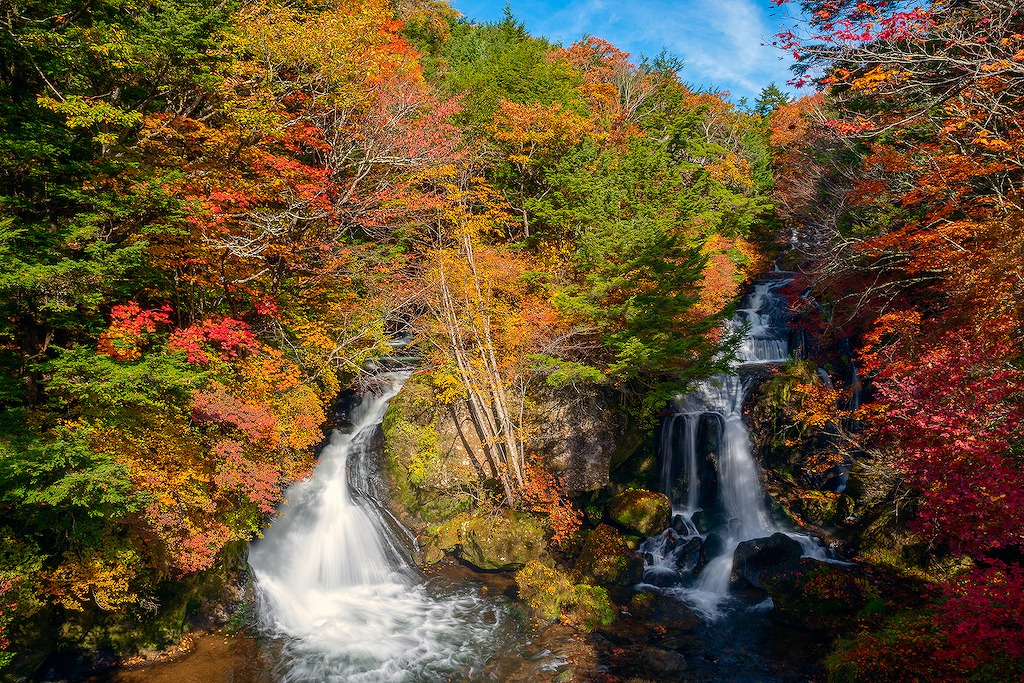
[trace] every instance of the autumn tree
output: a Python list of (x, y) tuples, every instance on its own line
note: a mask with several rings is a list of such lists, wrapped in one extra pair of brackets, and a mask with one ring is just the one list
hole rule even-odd
[[(1019, 265), (1020, 161), (1016, 151), (1024, 102), (1020, 76), (1024, 19), (1016, 2), (905, 2), (800, 3), (810, 21), (779, 37), (800, 58), (802, 78), (826, 87), (826, 114), (810, 127), (812, 137), (834, 136), (845, 159), (846, 185), (834, 223), (810, 263), (815, 295), (862, 345), (859, 359), (870, 373), (875, 399), (860, 411), (878, 462), (900, 475), (913, 493), (913, 528), (928, 541), (931, 553), (967, 557), (978, 566), (944, 589), (949, 600), (917, 622), (927, 636), (918, 647), (933, 655), (913, 664), (913, 676), (930, 671), (947, 680), (973, 680), (974, 671), (1012, 677), (1013, 665), (984, 646), (998, 631), (1011, 649), (1019, 647), (1019, 632), (1002, 599), (990, 599), (1018, 580), (1022, 535), (1017, 519), (1023, 501), (1002, 483), (1020, 479), (1019, 382), (1021, 318)], [(864, 648), (879, 638), (867, 633), (837, 659), (869, 679), (883, 675), (887, 662), (866, 657)], [(970, 618), (995, 625), (968, 635), (949, 614), (966, 608), (965, 594), (978, 599)], [(904, 622), (894, 619), (878, 637), (890, 638)]]

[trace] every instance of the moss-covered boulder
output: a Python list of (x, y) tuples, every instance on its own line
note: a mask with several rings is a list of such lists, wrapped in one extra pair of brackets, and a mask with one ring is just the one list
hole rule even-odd
[(428, 564), (433, 564), (443, 558), (446, 553), (453, 554), (477, 569), (489, 571), (512, 571), (520, 569), (529, 562), (547, 557), (545, 531), (540, 520), (529, 514), (507, 510), (499, 513), (491, 511), (481, 511), (475, 514), (461, 514), (443, 523), (428, 527), (419, 537), (423, 560)]
[(388, 475), (392, 500), (404, 521), (411, 526), (427, 523), (439, 523), (472, 509), (475, 499), (481, 497), (481, 482), (472, 455), (480, 449), (472, 429), (467, 428), (460, 403), (449, 400), (434, 384), (439, 381), (436, 375), (415, 375), (391, 402), (382, 424), (386, 470)]
[(583, 583), (576, 583), (566, 574), (539, 562), (530, 562), (516, 574), (519, 596), (530, 608), (536, 616), (551, 621), (556, 620), (583, 631), (590, 632), (600, 626), (610, 625), (616, 619), (616, 611), (604, 588)]
[(510, 571), (520, 569), (531, 561), (538, 560), (546, 556), (546, 545), (544, 527), (538, 519), (530, 515), (514, 511), (504, 511), (497, 514), (484, 512), (476, 515), (462, 514), (442, 524), (429, 527), (420, 538), (424, 551), (424, 558), (429, 564), (438, 561), (445, 552), (452, 553), (478, 569), (490, 571)]
[(609, 516), (615, 524), (629, 531), (645, 536), (651, 536), (659, 533), (669, 526), (672, 512), (671, 503), (666, 495), (643, 490), (628, 490), (614, 497), (609, 504)]
[(424, 562), (429, 565), (434, 564), (443, 559), (446, 553), (454, 553), (461, 542), (461, 530), (462, 524), (470, 519), (470, 515), (463, 513), (443, 523), (429, 526), (418, 538)]
[(506, 511), (499, 515), (474, 517), (461, 525), (459, 557), (481, 570), (514, 570), (522, 568), (528, 563), (542, 558), (547, 553), (543, 526), (535, 517), (519, 512)]
[(639, 582), (643, 576), (643, 559), (632, 550), (620, 532), (609, 525), (601, 524), (595, 529), (587, 533), (575, 568), (589, 580), (599, 585), (629, 585)]

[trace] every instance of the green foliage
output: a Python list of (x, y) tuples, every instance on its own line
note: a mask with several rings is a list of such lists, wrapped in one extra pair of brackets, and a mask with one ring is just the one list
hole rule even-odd
[(756, 100), (755, 99), (754, 111), (758, 116), (765, 117), (769, 115), (778, 108), (789, 103), (791, 98), (786, 95), (774, 82), (763, 88)]
[(555, 388), (559, 388), (569, 385), (599, 383), (606, 381), (607, 376), (597, 368), (572, 361), (568, 361), (542, 354), (533, 354), (529, 359), (533, 364), (533, 368), (543, 374), (548, 385)]
[(562, 61), (550, 59), (551, 46), (547, 41), (529, 36), (523, 25), (508, 15), (502, 22), (479, 25), (462, 22), (454, 26), (449, 40), (441, 47), (440, 56), (447, 68), (439, 86), (446, 91), (462, 94), (465, 99), (463, 122), (472, 130), (482, 132), (491, 124), (500, 100), (506, 99), (519, 104), (538, 103), (546, 105), (558, 103), (572, 110), (583, 111), (585, 105), (577, 87), (583, 82), (581, 76)]
[(162, 420), (176, 413), (183, 417), (193, 392), (204, 386), (212, 377), (213, 372), (186, 361), (185, 353), (148, 353), (136, 362), (122, 363), (82, 345), (63, 352), (46, 367), (53, 377), (47, 386), (55, 408), (85, 419), (102, 418), (104, 422), (129, 427), (137, 426), (151, 417)]
[(706, 372), (716, 346), (703, 335), (718, 325), (718, 318), (695, 319), (687, 315), (699, 299), (698, 286), (706, 260), (694, 235), (685, 233), (684, 226), (695, 218), (696, 194), (688, 187), (663, 146), (638, 139), (623, 155), (591, 146), (567, 155), (547, 179), (556, 190), (546, 197), (527, 204), (554, 238), (577, 243), (572, 266), (583, 275), (579, 284), (567, 285), (554, 301), (569, 316), (594, 325), (609, 352), (608, 373), (623, 380), (654, 371), (672, 371), (681, 375)]
[(109, 301), (122, 301), (169, 274), (158, 274), (146, 266), (145, 227), (168, 208), (157, 183), (151, 183), (128, 149), (145, 113), (197, 100), (195, 88), (210, 82), (210, 69), (217, 59), (215, 38), (231, 11), (231, 4), (186, 0), (158, 0), (154, 2), (97, 2), (84, 9), (77, 3), (22, 3), (0, 40), (0, 50), (9, 58), (0, 80), (0, 156), (4, 170), (0, 186), (0, 240), (6, 253), (0, 266), (0, 408), (36, 404), (40, 398), (38, 361), (46, 359), (51, 341), (63, 342), (82, 334), (96, 334), (103, 323), (102, 309)]
[(91, 428), (82, 426), (75, 429), (61, 428), (47, 441), (23, 440), (13, 443), (0, 443), (0, 477), (7, 483), (0, 501), (9, 511), (10, 520), (31, 532), (25, 536), (49, 545), (56, 540), (84, 546), (98, 543), (103, 532), (112, 521), (123, 520), (146, 504), (146, 498), (133, 492), (129, 481), (127, 467), (110, 454), (94, 452), (88, 445)]

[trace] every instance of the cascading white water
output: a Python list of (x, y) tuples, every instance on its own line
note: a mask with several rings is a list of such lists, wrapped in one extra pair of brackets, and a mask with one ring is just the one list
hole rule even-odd
[[(645, 581), (664, 586), (687, 601), (707, 617), (713, 619), (720, 615), (720, 606), (729, 594), (734, 552), (741, 541), (768, 536), (781, 529), (774, 524), (769, 513), (757, 466), (752, 455), (749, 434), (742, 418), (742, 408), (751, 384), (743, 370), (752, 366), (785, 362), (788, 356), (788, 334), (785, 327), (784, 302), (776, 291), (789, 280), (777, 280), (756, 285), (745, 308), (741, 308), (727, 326), (733, 331), (746, 329), (732, 373), (709, 378), (675, 401), (674, 415), (665, 421), (661, 440), (663, 461), (662, 480), (663, 490), (672, 498), (676, 488), (675, 473), (685, 473), (686, 487), (685, 508), (673, 500), (673, 508), (685, 526), (683, 536), (696, 536), (696, 527), (692, 522), (701, 497), (700, 461), (704, 454), (698, 452), (697, 433), (701, 419), (709, 416), (720, 424), (716, 460), (718, 510), (710, 511), (721, 515), (721, 524), (713, 530), (717, 534), (720, 549), (689, 585), (679, 570), (680, 554), (687, 547), (671, 533), (649, 539), (640, 547), (648, 562)], [(801, 543), (806, 554), (824, 559), (825, 553), (814, 540), (799, 534), (789, 534)], [(685, 433), (678, 453), (676, 434), (680, 416)]]
[[(369, 498), (351, 494), (347, 479), (352, 461), (365, 457), (391, 398), (397, 394), (409, 373), (381, 374), (382, 392), (368, 395), (354, 411), (350, 434), (334, 433), (322, 453), (313, 477), (290, 488), (281, 510), (263, 539), (253, 544), (249, 555), (259, 596), (260, 622), (265, 632), (281, 640), (280, 679), (287, 682), (430, 681), (473, 677), (486, 659), (485, 648), (501, 615), (475, 595), (467, 594), (438, 598), (428, 595), (422, 583), (403, 558), (401, 549)], [(366, 478), (369, 467), (356, 469)]]

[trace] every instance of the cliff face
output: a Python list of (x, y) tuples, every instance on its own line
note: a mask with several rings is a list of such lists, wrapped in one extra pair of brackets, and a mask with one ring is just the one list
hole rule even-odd
[[(386, 466), (391, 482), (394, 500), (412, 523), (435, 523), (472, 508), (496, 483), (491, 479), (482, 443), (463, 400), (445, 401), (431, 384), (429, 375), (417, 375), (412, 378), (391, 405), (384, 422)], [(556, 389), (543, 386), (529, 395), (523, 420), (527, 453), (536, 455), (551, 472), (558, 474), (565, 489), (571, 495), (598, 490), (608, 485), (610, 470), (635, 450), (643, 438), (620, 406), (615, 392), (599, 387)]]
[(545, 388), (535, 393), (533, 409), (528, 416), (528, 428), (530, 436), (527, 447), (541, 457), (550, 470), (559, 474), (566, 489), (570, 494), (592, 491), (605, 487), (609, 482), (609, 474), (614, 464), (636, 447), (638, 440), (631, 422), (617, 403), (617, 397), (612, 391), (595, 387), (578, 390), (571, 387), (556, 390)]

